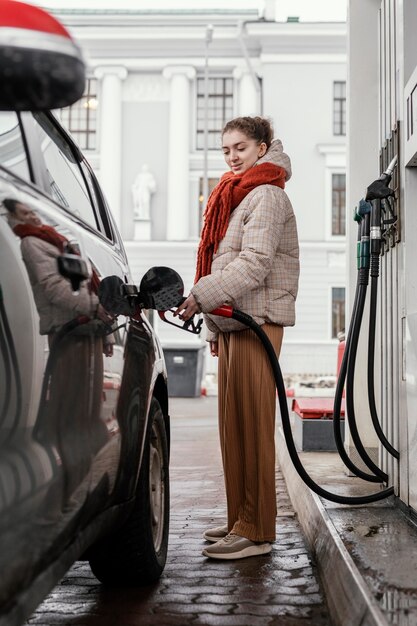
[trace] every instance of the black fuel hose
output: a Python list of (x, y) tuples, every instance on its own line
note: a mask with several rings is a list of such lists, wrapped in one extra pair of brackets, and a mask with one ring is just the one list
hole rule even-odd
[(361, 202), (359, 209), (359, 213), (362, 217), (358, 230), (359, 253), (358, 256), (358, 274), (357, 285), (359, 290), (356, 308), (354, 312), (354, 318), (351, 323), (352, 331), (352, 340), (349, 349), (348, 356), (346, 382), (346, 399), (347, 417), (351, 436), (354, 444), (360, 457), (367, 467), (378, 477), (385, 482), (388, 480), (388, 475), (375, 464), (368, 454), (361, 440), (357, 426), (354, 403), (354, 390), (355, 374), (357, 351), (369, 281), (370, 265), (370, 235), (371, 217), (370, 213), (371, 205), (365, 202)]
[(231, 317), (253, 330), (261, 341), (266, 351), (273, 373), (277, 390), (284, 435), (288, 451), (295, 468), (301, 478), (307, 486), (319, 496), (339, 504), (356, 505), (363, 505), (378, 501), (390, 496), (394, 494), (394, 488), (390, 487), (375, 493), (364, 496), (344, 496), (330, 492), (324, 489), (317, 484), (306, 471), (299, 458), (292, 434), (290, 421), (286, 397), (286, 392), (281, 370), (279, 364), (275, 351), (267, 335), (252, 317), (240, 311), (227, 306), (224, 306), (209, 312), (210, 314), (217, 315), (224, 317)]
[(375, 318), (375, 314), (377, 303), (377, 279), (371, 278), (370, 318), (368, 340), (368, 368), (367, 373), (369, 406), (373, 425), (379, 439), (381, 443), (388, 452), (397, 459), (399, 459), (399, 453), (387, 439), (381, 427), (376, 408), (374, 382), (374, 364), (375, 342), (375, 324), (371, 321)]
[[(371, 482), (383, 482), (382, 478), (373, 474), (368, 474), (354, 464), (346, 452), (341, 432), (341, 407), (343, 394), (352, 342), (353, 329), (355, 324), (355, 320), (359, 313), (358, 307), (360, 288), (359, 273), (356, 285), (354, 302), (352, 311), (353, 311), (346, 340), (344, 353), (338, 376), (334, 399), (333, 414), (333, 430), (335, 442), (339, 455), (347, 468), (353, 473), (364, 480)], [(361, 241), (367, 227), (364, 220), (361, 218), (358, 224), (357, 253), (359, 268), (362, 254)]]
[(387, 169), (382, 175), (367, 188), (366, 201), (372, 204), (370, 224), (370, 268), (371, 286), (370, 303), (368, 345), (367, 381), (368, 395), (368, 401), (372, 422), (377, 435), (382, 445), (394, 458), (399, 459), (399, 452), (393, 447), (384, 434), (378, 417), (375, 399), (374, 378), (374, 372), (375, 366), (374, 362), (375, 346), (377, 295), (382, 236), (381, 222), (382, 204), (395, 194), (394, 190), (388, 187), (398, 158), (394, 157)]
[(369, 475), (355, 465), (346, 452), (341, 432), (341, 408), (344, 386), (346, 377), (349, 354), (351, 346), (354, 320), (357, 310), (359, 291), (359, 283), (357, 283), (353, 308), (353, 317), (349, 326), (348, 334), (346, 339), (345, 348), (338, 376), (335, 393), (333, 411), (333, 429), (334, 437), (337, 449), (340, 456), (345, 465), (348, 469), (359, 477), (370, 482), (382, 482), (381, 478), (373, 474)]
[(399, 459), (399, 453), (387, 439), (381, 427), (377, 411), (375, 399), (374, 376), (374, 367), (375, 341), (376, 325), (375, 323), (377, 304), (378, 277), (379, 273), (379, 255), (375, 255), (371, 254), (371, 281), (370, 304), (369, 322), (368, 343), (368, 360), (367, 375), (368, 397), (369, 406), (372, 422), (377, 435), (381, 443), (384, 447), (394, 458)]
[[(376, 473), (368, 474), (354, 464), (346, 452), (341, 432), (341, 407), (343, 392), (353, 345), (354, 329), (361, 326), (366, 293), (363, 292), (363, 283), (367, 284), (368, 278), (366, 270), (362, 270), (358, 273), (353, 308), (353, 313), (346, 340), (345, 349), (340, 368), (335, 393), (333, 411), (333, 429), (336, 446), (342, 460), (348, 469), (359, 477), (370, 482), (382, 482), (387, 480), (387, 475), (382, 476), (378, 467)], [(362, 258), (361, 245), (362, 237), (367, 235), (367, 229), (369, 229), (369, 216), (367, 220), (361, 220), (358, 225), (358, 260), (362, 266)], [(356, 442), (359, 441), (359, 446), (363, 447), (358, 434), (354, 413), (353, 401), (353, 397), (349, 400), (350, 410), (348, 417), (349, 426), (356, 436), (354, 442), (357, 448)], [(371, 471), (375, 470), (366, 463)]]
[(352, 342), (349, 350), (346, 381), (346, 405), (350, 434), (360, 457), (370, 470), (377, 476), (385, 482), (388, 480), (388, 475), (379, 468), (372, 460), (367, 453), (360, 438), (356, 422), (354, 403), (354, 378), (356, 361), (358, 344), (364, 308), (366, 297), (367, 285), (359, 282), (359, 291), (357, 308), (357, 312), (354, 318), (352, 337)]

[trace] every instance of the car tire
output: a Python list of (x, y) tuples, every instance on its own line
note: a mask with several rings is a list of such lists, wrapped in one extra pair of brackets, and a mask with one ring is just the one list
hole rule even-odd
[(140, 472), (136, 490), (134, 507), (125, 523), (114, 533), (89, 549), (88, 557), (93, 574), (103, 583), (115, 586), (128, 585), (142, 586), (156, 582), (162, 574), (166, 560), (168, 544), (169, 520), (169, 460), (166, 427), (162, 411), (158, 401), (153, 397), (150, 407), (145, 444)]

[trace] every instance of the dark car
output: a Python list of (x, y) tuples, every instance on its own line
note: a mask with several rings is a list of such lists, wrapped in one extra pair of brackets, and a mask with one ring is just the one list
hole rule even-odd
[[(128, 303), (124, 316), (107, 310), (99, 300), (101, 284), (110, 275), (119, 285), (132, 282), (124, 246), (94, 174), (83, 155), (52, 113), (43, 110), (29, 111), (30, 103), (0, 111), (0, 625), (21, 624), (76, 559), (87, 559), (99, 581), (114, 585), (148, 584), (158, 579), (165, 565), (168, 537), (169, 501), (168, 465), (169, 425), (166, 373), (162, 349), (144, 312)], [(3, 75), (2, 91), (7, 91), (7, 75)]]

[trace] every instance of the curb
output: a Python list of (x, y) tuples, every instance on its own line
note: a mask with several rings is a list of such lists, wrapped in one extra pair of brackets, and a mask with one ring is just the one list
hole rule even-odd
[(290, 497), (311, 552), (315, 558), (331, 618), (335, 626), (390, 626), (370, 590), (342, 541), (319, 497), (308, 488), (298, 475), (289, 456), (281, 426), (277, 430), (277, 452), (280, 465)]

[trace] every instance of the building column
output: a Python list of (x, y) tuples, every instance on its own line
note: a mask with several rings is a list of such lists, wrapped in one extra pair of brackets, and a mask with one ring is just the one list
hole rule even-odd
[(122, 66), (102, 66), (95, 69), (95, 76), (101, 83), (99, 112), (100, 110), (100, 145), (100, 180), (117, 226), (121, 228), (121, 177), (122, 143), (122, 82), (127, 76), (127, 69)]
[(190, 209), (189, 202), (189, 162), (190, 140), (190, 81), (195, 78), (196, 73), (194, 68), (190, 66), (172, 66), (164, 69), (163, 76), (171, 81), (171, 86), (169, 128), (168, 169), (168, 180), (167, 191), (168, 195), (167, 218), (167, 240), (186, 240), (189, 236), (189, 213)]
[(238, 84), (238, 95), (237, 116), (253, 116), (260, 115), (259, 96), (254, 84), (253, 78), (249, 70), (245, 68), (238, 67), (234, 69), (233, 75)]

